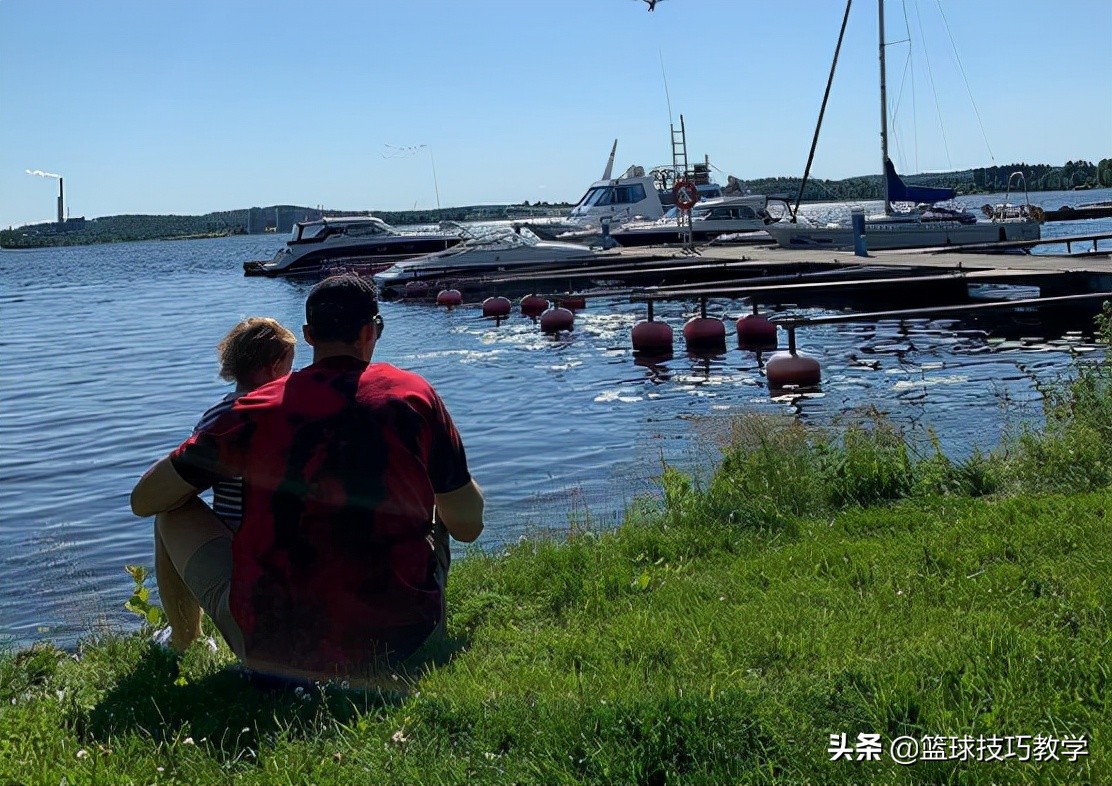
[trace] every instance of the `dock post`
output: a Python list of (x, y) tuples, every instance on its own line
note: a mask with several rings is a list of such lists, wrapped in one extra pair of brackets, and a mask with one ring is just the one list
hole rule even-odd
[(863, 209), (859, 207), (854, 207), (851, 212), (851, 221), (854, 244), (854, 252), (856, 256), (868, 257), (868, 253), (867, 244), (865, 236), (865, 222)]

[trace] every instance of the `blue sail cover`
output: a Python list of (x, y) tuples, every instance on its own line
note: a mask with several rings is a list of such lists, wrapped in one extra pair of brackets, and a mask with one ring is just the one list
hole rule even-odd
[(905, 184), (896, 172), (890, 159), (885, 159), (885, 177), (888, 200), (894, 202), (929, 203), (930, 204), (955, 198), (955, 193), (954, 189), (919, 186), (909, 186)]

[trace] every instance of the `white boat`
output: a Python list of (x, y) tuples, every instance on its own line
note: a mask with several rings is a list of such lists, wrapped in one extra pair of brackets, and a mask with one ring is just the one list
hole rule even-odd
[[(601, 178), (590, 185), (585, 193), (564, 219), (523, 221), (519, 226), (546, 240), (594, 241), (631, 220), (653, 221), (662, 218), (674, 204), (671, 188), (682, 175), (669, 165), (657, 166), (647, 173), (641, 165), (632, 165), (618, 178), (611, 177), (617, 144), (615, 139), (608, 161)], [(721, 197), (723, 193), (721, 186), (709, 180), (709, 163), (695, 164), (693, 178), (700, 200)]]
[(565, 264), (590, 264), (603, 253), (581, 244), (541, 240), (506, 228), (463, 239), (459, 245), (443, 251), (401, 261), (373, 276), (373, 280), (383, 294), (389, 295), (400, 292), (411, 282), (470, 276), (542, 265)]
[(317, 276), (336, 270), (366, 273), (376, 272), (402, 259), (446, 249), (460, 243), (462, 239), (459, 235), (444, 233), (409, 233), (400, 231), (374, 216), (325, 217), (315, 221), (295, 222), (288, 242), (270, 260), (244, 262), (244, 273), (248, 276)]
[[(943, 207), (936, 203), (954, 199), (955, 193), (952, 189), (906, 185), (898, 175), (888, 153), (888, 138), (885, 49), (884, 0), (878, 0), (881, 119), (881, 147), (885, 197), (883, 213), (865, 217), (865, 243), (869, 250), (919, 248), (1040, 239), (1039, 211), (1028, 205), (1003, 205), (990, 208), (983, 219), (968, 211)], [(768, 226), (767, 231), (782, 247), (808, 247), (854, 248), (853, 226), (842, 224), (818, 225), (799, 223), (797, 215), (793, 220)], [(894, 203), (910, 204), (911, 209), (897, 210), (892, 207)]]
[[(763, 230), (775, 221), (768, 209), (769, 198), (763, 195), (717, 197), (698, 201), (691, 209), (691, 240), (695, 243), (707, 243), (721, 235), (756, 232)], [(684, 239), (679, 223), (679, 207), (672, 207), (663, 217), (654, 221), (642, 221), (638, 220), (627, 222), (610, 234), (622, 246), (639, 246), (682, 243)]]

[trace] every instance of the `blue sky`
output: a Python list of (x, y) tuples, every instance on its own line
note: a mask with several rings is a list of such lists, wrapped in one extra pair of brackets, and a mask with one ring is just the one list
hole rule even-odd
[[(64, 176), (69, 214), (90, 217), (127, 213), (199, 213), (281, 203), (379, 210), (422, 208), (443, 206), (528, 200), (576, 200), (602, 169), (613, 139), (618, 138), (617, 171), (635, 162), (649, 167), (670, 160), (669, 120), (685, 115), (689, 154), (741, 178), (801, 174), (843, 12), (842, 0), (661, 0), (652, 14), (641, 0), (329, 0), (296, 3), (280, 0), (0, 0), (0, 227), (54, 219), (57, 181), (25, 174), (36, 169)], [(888, 40), (916, 37), (916, 48), (894, 43), (888, 50), (890, 106), (900, 97), (893, 156), (900, 171), (915, 172), (1017, 162), (1063, 164), (1067, 159), (1112, 157), (1112, 3), (1107, 0), (893, 0), (887, 3)], [(855, 0), (814, 167), (815, 175), (835, 178), (879, 172), (876, 2)]]

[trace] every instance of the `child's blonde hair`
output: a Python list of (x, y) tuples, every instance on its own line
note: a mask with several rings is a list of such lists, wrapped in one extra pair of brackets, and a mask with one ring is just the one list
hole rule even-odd
[(296, 338), (293, 333), (274, 319), (266, 317), (249, 317), (237, 324), (217, 345), (217, 351), (220, 361), (220, 377), (240, 384), (248, 383), (254, 373), (283, 359), (292, 352), (296, 344)]

